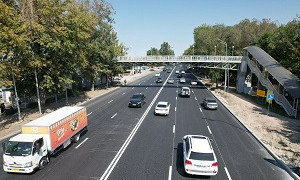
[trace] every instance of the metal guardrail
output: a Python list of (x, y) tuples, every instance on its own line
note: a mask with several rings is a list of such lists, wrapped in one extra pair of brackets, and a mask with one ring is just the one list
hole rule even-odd
[(202, 55), (198, 56), (199, 55), (195, 56), (153, 56), (139, 57), (123, 56), (119, 56), (114, 59), (115, 60), (119, 62), (207, 62), (230, 63), (241, 63), (241, 60), (243, 56), (216, 56)]

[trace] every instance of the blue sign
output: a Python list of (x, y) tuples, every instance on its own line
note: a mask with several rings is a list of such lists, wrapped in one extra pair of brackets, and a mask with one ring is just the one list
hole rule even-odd
[(274, 94), (268, 94), (267, 97), (268, 100), (273, 100), (274, 98)]

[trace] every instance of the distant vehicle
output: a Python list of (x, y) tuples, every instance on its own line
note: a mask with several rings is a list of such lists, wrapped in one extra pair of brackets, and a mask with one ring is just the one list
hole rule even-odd
[(169, 84), (174, 84), (174, 79), (173, 78), (169, 78), (167, 82)]
[(153, 67), (152, 69), (151, 67), (150, 71), (154, 71)]
[(177, 70), (176, 69), (175, 74), (179, 74), (179, 70)]
[(200, 135), (187, 135), (183, 137), (183, 155), (184, 169), (187, 174), (198, 175), (211, 176), (215, 176), (218, 172), (218, 162), (210, 141), (211, 141), (208, 137)]
[(182, 78), (182, 76), (183, 75), (179, 74), (178, 73), (177, 78)]
[(146, 98), (144, 94), (142, 93), (136, 93), (130, 98), (129, 105), (127, 106), (132, 107), (142, 107), (143, 104), (145, 104), (145, 100)]
[(156, 83), (162, 83), (163, 82), (162, 78), (158, 77), (160, 78), (157, 78)]
[(163, 68), (163, 71), (166, 71), (166, 68)]
[(182, 96), (190, 97), (190, 88), (188, 87), (182, 87), (180, 93), (181, 97)]
[(185, 74), (185, 70), (184, 72), (182, 69), (181, 74)]
[(169, 115), (170, 108), (170, 104), (167, 102), (158, 102), (155, 108), (154, 114), (157, 115)]
[(186, 79), (184, 78), (180, 78), (180, 83), (185, 83), (186, 81)]
[(159, 77), (160, 75), (160, 73), (156, 73), (155, 76), (155, 77)]
[(171, 69), (167, 69), (167, 73), (171, 73)]
[(27, 123), (22, 126), (22, 133), (10, 138), (8, 141), (3, 143), (3, 168), (5, 172), (26, 173), (31, 173), (35, 171), (35, 169), (44, 169), (50, 161), (50, 157), (61, 150), (66, 148), (73, 142), (78, 142), (82, 133), (86, 132), (88, 123), (86, 108), (84, 107), (74, 107), (66, 106), (46, 115)]
[(191, 85), (197, 85), (197, 81), (191, 81)]
[(214, 98), (208, 97), (203, 100), (203, 105), (205, 109), (217, 109), (218, 105), (216, 99)]

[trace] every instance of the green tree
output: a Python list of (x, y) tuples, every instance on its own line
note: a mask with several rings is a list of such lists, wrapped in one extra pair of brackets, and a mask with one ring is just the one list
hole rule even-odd
[(161, 44), (161, 48), (159, 50), (159, 54), (162, 55), (175, 55), (173, 49), (172, 51), (171, 47), (168, 42), (164, 42)]
[(160, 53), (158, 49), (153, 47), (151, 47), (151, 49), (147, 51), (147, 56), (151, 55), (156, 56), (160, 55)]

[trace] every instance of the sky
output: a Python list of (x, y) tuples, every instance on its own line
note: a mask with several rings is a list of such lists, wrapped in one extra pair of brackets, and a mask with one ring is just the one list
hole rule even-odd
[(210, 25), (221, 24), (228, 26), (234, 25), (245, 19), (251, 20), (255, 18), (259, 20), (265, 19), (269, 19), (279, 25), (285, 24), (300, 15), (300, 0), (105, 0), (112, 5), (115, 12), (113, 16), (115, 20), (114, 26), (118, 36), (119, 42), (124, 44), (129, 49), (126, 55), (135, 57), (146, 56), (146, 51), (153, 47), (160, 49), (160, 45), (164, 42), (168, 42), (174, 51), (176, 56), (182, 55), (185, 50), (194, 43), (193, 36), (193, 29), (204, 24)]

